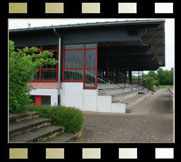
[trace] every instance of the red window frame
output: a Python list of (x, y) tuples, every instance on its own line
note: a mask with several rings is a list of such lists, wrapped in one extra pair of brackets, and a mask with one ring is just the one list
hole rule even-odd
[[(63, 66), (62, 64), (63, 68), (62, 66), (63, 71), (62, 76), (62, 81), (65, 82), (83, 82), (83, 88), (86, 89), (97, 89), (97, 69), (98, 53), (98, 43), (96, 43), (96, 48), (86, 48), (86, 44), (85, 43), (83, 48), (76, 48), (66, 49), (65, 46), (67, 45), (63, 45)], [(65, 51), (81, 51), (79, 50), (83, 51), (82, 50), (84, 51), (83, 60), (83, 67), (79, 68), (65, 68)], [(66, 80), (64, 76), (65, 74), (65, 70), (83, 70), (83, 79), (81, 80)], [(85, 67), (85, 63), (86, 53), (87, 50), (96, 50), (96, 60), (95, 67)], [(85, 71), (87, 70), (95, 70), (95, 86), (86, 86), (85, 83)], [(91, 44), (90, 42), (89, 44)]]
[[(58, 62), (56, 65), (56, 68), (41, 68), (41, 67), (37, 70), (39, 70), (39, 80), (32, 80), (32, 82), (57, 82), (58, 80)], [(54, 80), (42, 80), (42, 71), (44, 70), (56, 70), (56, 79)], [(56, 52), (56, 60), (58, 60), (59, 48), (58, 44), (57, 47), (57, 48), (53, 50), (46, 50), (52, 52)], [(40, 46), (40, 52), (43, 52), (43, 46)]]
[(50, 106), (51, 104), (51, 96), (43, 95), (44, 96), (40, 95), (33, 95), (31, 96), (35, 96), (35, 101), (34, 105), (37, 106), (42, 105), (42, 97), (46, 97), (50, 99)]

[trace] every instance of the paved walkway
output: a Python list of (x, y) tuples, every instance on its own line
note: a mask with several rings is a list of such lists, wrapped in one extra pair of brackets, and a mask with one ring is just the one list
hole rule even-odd
[(83, 130), (84, 132), (81, 138), (75, 142), (89, 142), (110, 143), (108, 142), (115, 143), (113, 142), (120, 143), (168, 143), (173, 142), (173, 116), (172, 105), (170, 97), (165, 90), (159, 90), (153, 95), (141, 102), (140, 102), (132, 107), (134, 111), (128, 114), (118, 114), (102, 113), (98, 113), (84, 112), (84, 126)]

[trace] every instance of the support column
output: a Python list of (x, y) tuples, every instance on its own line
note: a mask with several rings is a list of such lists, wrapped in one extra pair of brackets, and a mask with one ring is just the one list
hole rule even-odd
[(133, 71), (129, 70), (129, 83), (132, 84), (132, 72)]
[(132, 91), (133, 90), (132, 79), (132, 72), (133, 71), (129, 70), (129, 78), (130, 90)]

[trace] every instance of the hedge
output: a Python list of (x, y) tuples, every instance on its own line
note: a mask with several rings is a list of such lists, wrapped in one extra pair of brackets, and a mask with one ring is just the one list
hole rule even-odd
[(76, 133), (80, 131), (83, 126), (83, 115), (81, 111), (75, 108), (70, 107), (58, 106), (36, 106), (28, 105), (27, 107), (26, 105), (25, 111), (34, 111), (39, 112), (40, 117), (45, 118), (50, 118), (52, 121), (52, 125), (57, 126), (64, 126), (66, 134), (67, 133)]

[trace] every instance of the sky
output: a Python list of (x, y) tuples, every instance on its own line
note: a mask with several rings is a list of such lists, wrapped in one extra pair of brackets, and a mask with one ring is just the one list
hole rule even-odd
[[(9, 29), (26, 28), (27, 28), (29, 23), (31, 27), (49, 26), (54, 25), (77, 24), (80, 23), (106, 22), (111, 21), (116, 21), (135, 20), (147, 20), (145, 19), (120, 19), (122, 18), (116, 19), (109, 18), (101, 19), (96, 18), (88, 19), (80, 19), (76, 18), (72, 19), (67, 19), (63, 18), (59, 19), (54, 19), (50, 18), (52, 19), (9, 19)], [(173, 19), (165, 19), (165, 40), (166, 62), (166, 66), (162, 68), (164, 69), (168, 69), (168, 70), (172, 67), (174, 67), (174, 63), (175, 47), (175, 20)], [(146, 19), (149, 20), (151, 19)], [(163, 21), (163, 18), (162, 19)]]

